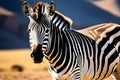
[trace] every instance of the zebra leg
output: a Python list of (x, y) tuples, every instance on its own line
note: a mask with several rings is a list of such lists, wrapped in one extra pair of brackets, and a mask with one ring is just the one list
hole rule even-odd
[(114, 71), (108, 78), (104, 79), (105, 80), (120, 80), (120, 75), (119, 77), (120, 73), (120, 64), (119, 62), (115, 70)]
[(113, 73), (117, 80), (120, 80), (120, 63), (118, 63), (118, 65), (115, 71), (113, 72), (115, 73)]
[(116, 79), (115, 75), (113, 74), (112, 74), (107, 78), (103, 80), (118, 80), (120, 79)]
[(113, 79), (118, 80), (120, 80), (119, 76), (118, 75), (118, 70), (116, 68), (115, 70), (112, 74)]
[(113, 72), (111, 76), (113, 80), (120, 80), (120, 62), (117, 67), (114, 72)]

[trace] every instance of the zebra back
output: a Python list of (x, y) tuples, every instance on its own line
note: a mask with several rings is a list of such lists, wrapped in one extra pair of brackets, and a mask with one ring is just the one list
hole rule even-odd
[(79, 32), (91, 38), (96, 41), (97, 45), (98, 44), (103, 40), (104, 41), (103, 37), (104, 39), (105, 37), (108, 41), (109, 39), (109, 43), (114, 45), (114, 47), (118, 50), (116, 51), (120, 52), (119, 45), (120, 47), (120, 41), (119, 37), (120, 31), (120, 25), (119, 25), (115, 23), (102, 23), (104, 24), (100, 24), (86, 28), (81, 30), (76, 30)]

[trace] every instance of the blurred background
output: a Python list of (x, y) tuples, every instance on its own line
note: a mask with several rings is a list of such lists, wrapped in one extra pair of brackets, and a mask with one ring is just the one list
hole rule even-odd
[[(66, 16), (70, 17), (73, 21), (73, 26), (72, 28), (76, 29), (80, 29), (97, 24), (101, 23), (110, 22), (114, 22), (120, 24), (120, 0), (52, 0), (56, 3), (56, 7), (58, 11), (62, 13)], [(29, 48), (29, 42), (28, 37), (27, 26), (29, 22), (29, 19), (22, 13), (22, 9), (21, 4), (22, 4), (20, 0), (0, 0), (0, 49), (14, 49), (25, 48)], [(47, 2), (48, 2), (49, 4), (50, 0), (26, 0), (31, 4), (32, 8), (36, 3), (40, 1)]]
[[(20, 0), (0, 0), (0, 72), (1, 72), (6, 71), (42, 71), (47, 71), (47, 66), (46, 61), (42, 61), (44, 62), (41, 64), (34, 64), (33, 61), (30, 56), (31, 51), (29, 47), (29, 41), (28, 37), (27, 26), (29, 22), (29, 19), (23, 14), (22, 9), (22, 4)], [(53, 0), (56, 4), (56, 9), (63, 14), (73, 20), (73, 24), (72, 28), (76, 29), (80, 29), (88, 27), (94, 25), (102, 23), (106, 23), (106, 22), (110, 23), (111, 22), (120, 24), (120, 0)], [(37, 2), (41, 1), (49, 3), (52, 0), (27, 0), (30, 4), (33, 7)], [(47, 77), (45, 76), (46, 80), (48, 80), (51, 79), (50, 78), (49, 74)], [(2, 80), (6, 80), (6, 77), (8, 77), (8, 76), (4, 76)], [(2, 74), (0, 73), (0, 77), (1, 79), (3, 72)], [(39, 79), (40, 80), (45, 80), (45, 79), (39, 78)], [(44, 74), (48, 74), (48, 72), (46, 73), (42, 73), (44, 76)], [(9, 80), (14, 80), (12, 79), (7, 79)], [(28, 80), (32, 80), (32, 79), (26, 79)], [(38, 79), (33, 79), (34, 80), (38, 80)], [(30, 78), (30, 75), (28, 75), (29, 77)], [(20, 80), (22, 80), (23, 79), (18, 79)], [(16, 80), (18, 80), (17, 79), (13, 79)], [(32, 75), (31, 78), (33, 75), (32, 73)], [(48, 78), (49, 75), (49, 79)]]

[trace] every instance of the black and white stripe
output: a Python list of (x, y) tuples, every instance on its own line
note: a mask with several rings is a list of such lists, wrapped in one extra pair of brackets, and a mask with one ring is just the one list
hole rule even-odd
[[(39, 4), (41, 5), (37, 4), (37, 8), (43, 10), (40, 12), (41, 11), (37, 11), (39, 12), (38, 16), (39, 16), (38, 20), (33, 20), (31, 21), (29, 26), (31, 30), (29, 33), (31, 34), (29, 35), (34, 37), (30, 37), (30, 40), (31, 44), (35, 44), (33, 43), (36, 42), (36, 45), (42, 45), (42, 52), (44, 56), (45, 56), (49, 63), (49, 71), (54, 79), (61, 80), (81, 80), (79, 79), (86, 80), (101, 80), (110, 76), (115, 69), (118, 63), (119, 63), (119, 59), (120, 43), (119, 45), (120, 37), (119, 35), (120, 31), (120, 25), (106, 27), (107, 24), (101, 26), (102, 28), (98, 27), (99, 25), (95, 27), (96, 28), (88, 34), (92, 37), (90, 37), (88, 36), (75, 31), (75, 30), (70, 29), (72, 22), (69, 18), (66, 17), (62, 14), (56, 11), (55, 12), (52, 16), (50, 16), (49, 13), (45, 13), (50, 11), (47, 11), (49, 4), (45, 3), (41, 3)], [(99, 36), (95, 34), (95, 33), (99, 32), (99, 34)], [(102, 30), (100, 29), (104, 28), (106, 30)], [(101, 30), (101, 32), (100, 33), (99, 31)], [(34, 11), (36, 9), (35, 7)], [(37, 25), (35, 24), (36, 22), (37, 24)], [(96, 36), (95, 39), (94, 36), (95, 36)], [(97, 40), (96, 37), (97, 37), (98, 37)], [(36, 37), (33, 36), (35, 35)]]

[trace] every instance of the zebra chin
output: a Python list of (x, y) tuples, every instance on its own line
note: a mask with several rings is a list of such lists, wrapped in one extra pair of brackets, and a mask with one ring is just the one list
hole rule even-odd
[(44, 56), (42, 52), (42, 45), (39, 44), (35, 50), (34, 49), (32, 53), (31, 54), (32, 59), (33, 57), (34, 63), (41, 63), (43, 60)]

